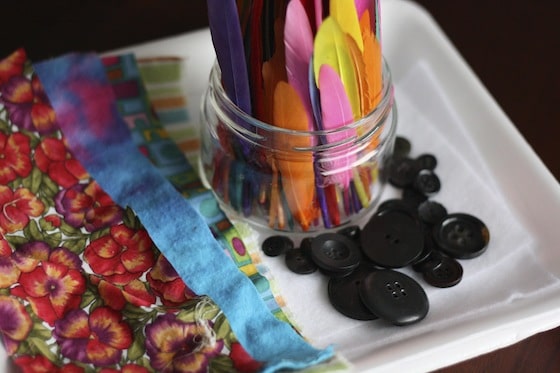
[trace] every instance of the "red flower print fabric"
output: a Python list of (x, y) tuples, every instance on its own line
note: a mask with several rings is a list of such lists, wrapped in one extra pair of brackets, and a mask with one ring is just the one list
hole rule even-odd
[[(262, 366), (244, 353), (221, 310), (207, 298), (193, 293), (158, 249), (132, 210), (119, 206), (105, 193), (67, 149), (63, 136), (57, 126), (55, 114), (22, 49), (0, 61), (0, 339), (5, 349), (22, 372), (67, 372), (135, 373), (172, 372), (256, 371)], [(246, 266), (251, 266), (248, 254), (238, 259)]]

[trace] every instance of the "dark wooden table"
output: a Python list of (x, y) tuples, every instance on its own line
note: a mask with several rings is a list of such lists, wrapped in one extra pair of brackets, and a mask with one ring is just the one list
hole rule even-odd
[[(464, 1), (434, 0), (418, 0), (433, 16), (472, 68), (556, 178), (560, 180), (560, 64), (560, 33), (557, 28), (560, 17), (560, 2), (554, 0)], [(84, 50), (103, 51), (178, 34), (207, 25), (206, 3), (202, 0), (97, 0), (40, 2), (20, 0), (3, 2), (0, 6), (0, 56), (5, 56), (19, 46), (24, 46), (32, 60), (43, 59), (70, 51)], [(441, 372), (528, 372), (560, 372), (560, 327), (531, 337), (514, 345), (441, 370)]]

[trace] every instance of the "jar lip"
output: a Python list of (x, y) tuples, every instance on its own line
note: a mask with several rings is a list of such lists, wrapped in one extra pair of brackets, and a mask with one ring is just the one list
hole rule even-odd
[(382, 75), (383, 85), (382, 98), (378, 104), (371, 112), (360, 118), (352, 122), (333, 129), (325, 130), (295, 130), (282, 128), (260, 120), (240, 109), (229, 97), (226, 93), (221, 82), (221, 72), (217, 60), (215, 61), (210, 74), (210, 82), (215, 90), (217, 90), (221, 101), (227, 105), (228, 109), (244, 122), (249, 123), (256, 129), (266, 132), (274, 132), (294, 135), (323, 136), (354, 129), (363, 126), (365, 122), (370, 123), (375, 120), (376, 126), (381, 127), (383, 122), (380, 119), (387, 115), (392, 106), (394, 95), (394, 89), (392, 83), (392, 75), (386, 59), (383, 56), (383, 64)]

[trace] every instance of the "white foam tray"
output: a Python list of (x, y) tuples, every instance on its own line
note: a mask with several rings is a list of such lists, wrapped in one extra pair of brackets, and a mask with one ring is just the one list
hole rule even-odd
[[(446, 94), (446, 100), (461, 121), (470, 125), (465, 128), (470, 141), (456, 145), (459, 151), (476, 151), (476, 158), (485, 163), (481, 170), (490, 185), (507, 204), (511, 212), (534, 239), (533, 246), (538, 260), (553, 277), (560, 277), (560, 257), (557, 253), (560, 240), (558, 225), (560, 218), (560, 186), (446, 37), (430, 15), (413, 2), (402, 0), (386, 0), (382, 2), (383, 49), (397, 83), (421, 62), (436, 75), (441, 88)], [(381, 346), (377, 346), (375, 350), (350, 359), (357, 371), (426, 371), (449, 365), (517, 342), (529, 336), (560, 325), (560, 286), (551, 292), (536, 292), (530, 296), (517, 298), (506, 306), (482, 312), (475, 318), (468, 318), (436, 332), (424, 332)], [(206, 88), (208, 75), (215, 58), (208, 29), (109, 52), (114, 53), (133, 52), (140, 57), (175, 55), (188, 59), (185, 81), (189, 98), (189, 109), (194, 121), (198, 119), (200, 98)], [(441, 121), (442, 114), (435, 110), (423, 113), (428, 120)], [(420, 101), (430, 99), (420, 92), (406, 92), (411, 98)], [(496, 276), (511, 276), (512, 281), (523, 281), (511, 273), (501, 273)], [(5, 352), (0, 348), (0, 361), (5, 359)]]

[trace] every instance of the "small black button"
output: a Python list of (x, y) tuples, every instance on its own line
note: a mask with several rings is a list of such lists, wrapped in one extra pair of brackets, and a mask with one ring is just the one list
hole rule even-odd
[(427, 315), (429, 308), (429, 302), (425, 292), (421, 285), (410, 277), (398, 271), (385, 269), (373, 272), (369, 274), (360, 282), (359, 289), (359, 293), (363, 303), (369, 310), (380, 318), (398, 326), (408, 325), (420, 321)]
[(306, 255), (302, 249), (293, 248), (286, 251), (285, 256), (285, 262), (287, 267), (293, 272), (297, 274), (309, 274), (314, 273), (317, 269), (317, 265)]
[(412, 267), (415, 271), (423, 273), (423, 272), (431, 270), (440, 265), (443, 259), (443, 255), (439, 251), (431, 249), (425, 249), (422, 253), (420, 257), (412, 263)]
[(414, 188), (425, 195), (430, 196), (436, 193), (440, 190), (441, 186), (441, 182), (440, 182), (439, 178), (433, 171), (424, 169), (419, 171), (416, 176), (413, 182)]
[(392, 158), (389, 163), (389, 182), (394, 186), (398, 188), (403, 188), (412, 185), (415, 179), (418, 172), (417, 168), (416, 163), (413, 159), (404, 157), (406, 158)]
[(359, 248), (355, 242), (340, 234), (334, 233), (324, 233), (313, 238), (311, 245), (311, 257), (317, 266), (322, 269), (327, 273), (339, 274), (343, 273), (346, 274), (355, 269), (359, 265), (361, 257), (361, 253)]
[(437, 158), (432, 154), (427, 153), (419, 156), (415, 159), (416, 162), (419, 170), (427, 169), (428, 170), (433, 170), (436, 168), (437, 164)]
[(423, 271), (423, 276), (426, 282), (431, 285), (436, 287), (443, 288), (451, 287), (457, 285), (461, 281), (463, 274), (463, 269), (460, 263), (456, 260), (442, 255), (440, 264), (430, 269)]
[(364, 227), (361, 234), (361, 247), (364, 254), (368, 258), (373, 262), (382, 267), (395, 268), (403, 267), (413, 262), (421, 253), (424, 245), (423, 230), (420, 222), (411, 215), (401, 210), (386, 210), (381, 213), (374, 215)]
[(271, 236), (264, 240), (261, 246), (264, 253), (268, 256), (273, 257), (278, 256), (284, 254), (288, 250), (294, 248), (294, 243), (289, 237), (276, 235), (277, 236)]
[(393, 152), (393, 157), (396, 158), (400, 158), (407, 157), (410, 153), (411, 149), (411, 145), (410, 141), (406, 138), (401, 136), (397, 136), (395, 140), (395, 142)]
[(468, 214), (457, 213), (449, 215), (434, 227), (434, 240), (437, 246), (441, 251), (454, 258), (461, 259), (468, 259), (476, 257), (480, 255), (486, 250), (490, 237), (489, 231), (485, 224), (477, 218)]
[(306, 237), (302, 239), (300, 244), (299, 247), (308, 258), (311, 258), (311, 247), (313, 238), (311, 237)]
[(429, 198), (425, 194), (411, 186), (404, 188), (402, 192), (402, 199), (404, 203), (408, 205), (416, 212), (419, 205), (427, 200)]
[(341, 278), (330, 278), (328, 285), (328, 295), (330, 302), (334, 308), (342, 314), (353, 319), (360, 320), (372, 320), (377, 319), (377, 316), (370, 311), (363, 303), (359, 294), (359, 287), (363, 278), (371, 272), (360, 267), (348, 276)]
[(418, 207), (418, 215), (421, 220), (426, 224), (432, 226), (436, 224), (444, 218), (447, 214), (447, 210), (442, 204), (432, 200), (428, 200), (421, 203)]

